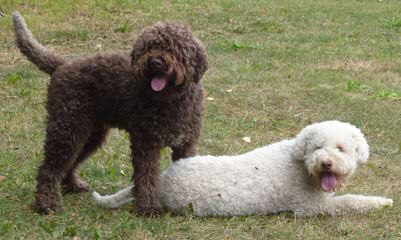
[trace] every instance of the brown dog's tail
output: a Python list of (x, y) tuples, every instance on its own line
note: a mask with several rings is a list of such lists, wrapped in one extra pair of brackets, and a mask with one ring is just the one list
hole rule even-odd
[(13, 12), (13, 21), (16, 40), (16, 43), (21, 52), (33, 63), (41, 70), (51, 75), (57, 68), (66, 62), (52, 53), (46, 48), (39, 43), (34, 37), (31, 32), (28, 28), (24, 19), (18, 12)]

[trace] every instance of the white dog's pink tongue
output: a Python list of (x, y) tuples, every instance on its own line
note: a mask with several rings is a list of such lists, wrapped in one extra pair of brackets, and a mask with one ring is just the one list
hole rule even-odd
[(151, 81), (151, 88), (155, 91), (160, 91), (164, 89), (167, 83), (167, 82), (166, 78), (162, 78), (154, 77)]
[(325, 191), (330, 192), (334, 191), (335, 187), (336, 187), (337, 183), (336, 177), (334, 173), (324, 172), (321, 176), (321, 186)]

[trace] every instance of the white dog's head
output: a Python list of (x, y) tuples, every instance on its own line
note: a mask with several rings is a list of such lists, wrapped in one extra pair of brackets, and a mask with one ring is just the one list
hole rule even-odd
[(328, 121), (312, 124), (306, 127), (297, 135), (294, 153), (294, 158), (304, 161), (309, 173), (314, 177), (318, 178), (321, 186), (324, 191), (331, 192), (343, 184), (347, 177), (351, 176), (359, 163), (366, 163), (369, 156), (369, 147), (365, 138), (361, 131), (356, 127), (348, 123), (336, 121)]

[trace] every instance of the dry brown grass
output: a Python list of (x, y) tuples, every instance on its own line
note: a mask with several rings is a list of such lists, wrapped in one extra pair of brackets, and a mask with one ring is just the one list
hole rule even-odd
[(392, 64), (388, 62), (380, 62), (376, 60), (367, 60), (345, 59), (338, 59), (328, 63), (319, 63), (315, 66), (319, 69), (328, 70), (341, 70), (357, 72), (367, 71), (368, 72), (386, 72), (392, 69)]

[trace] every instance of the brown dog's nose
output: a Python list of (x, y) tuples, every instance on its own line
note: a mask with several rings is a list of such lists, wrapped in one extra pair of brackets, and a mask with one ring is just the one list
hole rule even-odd
[(161, 60), (156, 58), (152, 58), (150, 61), (150, 64), (152, 67), (161, 68), (163, 64)]
[(322, 167), (326, 170), (330, 170), (332, 168), (332, 164), (333, 164), (331, 160), (329, 160), (321, 163)]

